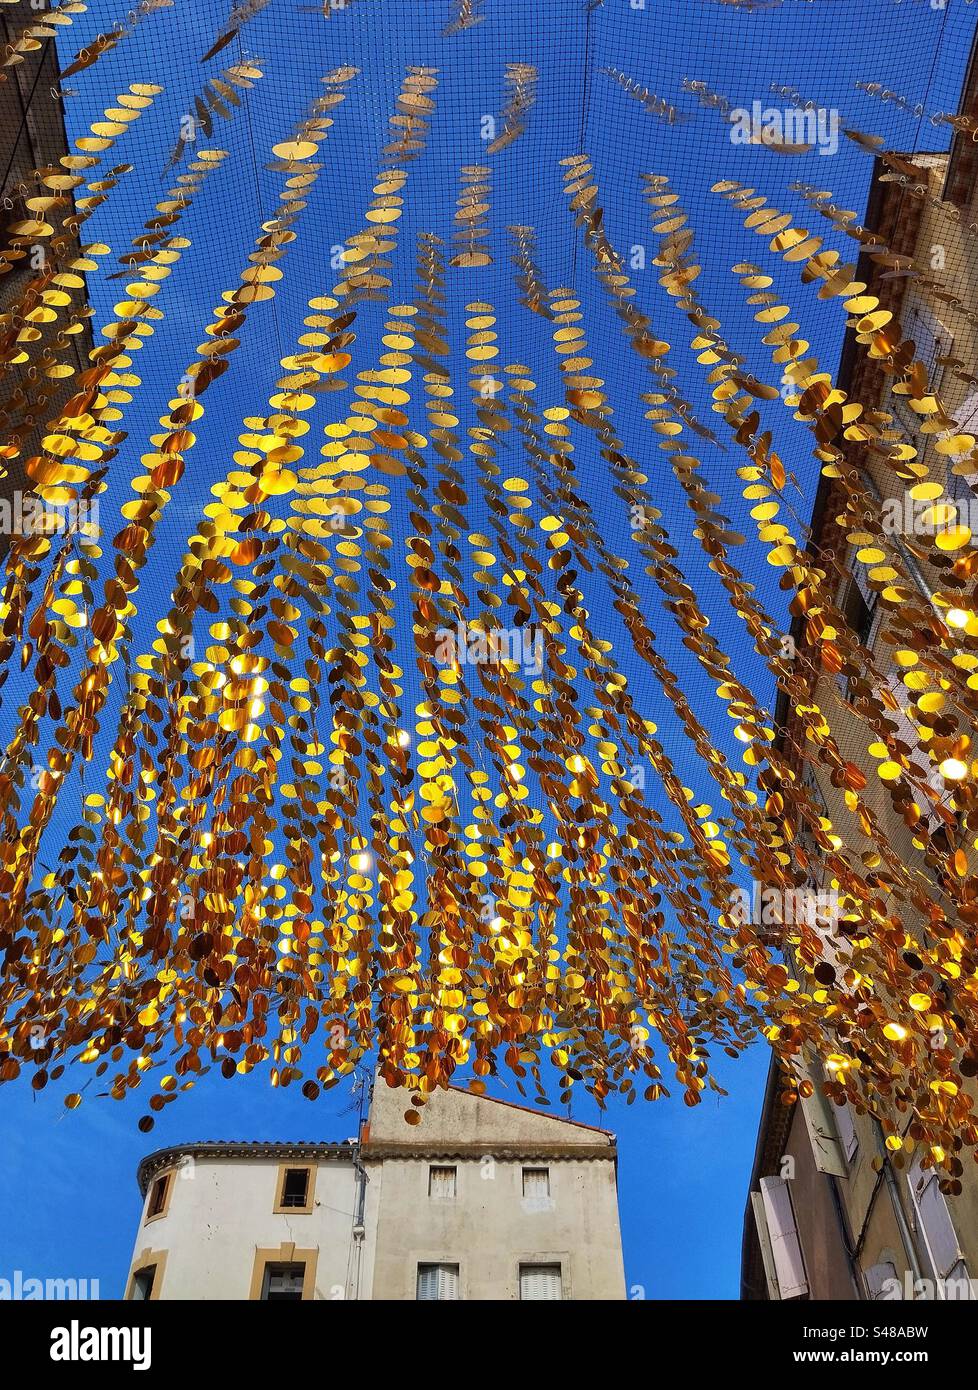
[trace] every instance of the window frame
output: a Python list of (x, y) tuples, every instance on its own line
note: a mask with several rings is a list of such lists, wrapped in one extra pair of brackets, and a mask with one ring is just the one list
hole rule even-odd
[[(521, 1175), (522, 1195), (525, 1200), (539, 1200), (542, 1195), (549, 1201), (552, 1196), (551, 1169), (549, 1165), (537, 1164), (521, 1165)], [(527, 1191), (527, 1174), (544, 1174), (546, 1181), (546, 1191), (542, 1194)]]
[[(463, 1301), (462, 1265), (460, 1260), (445, 1259), (441, 1260), (426, 1259), (415, 1261), (415, 1284), (414, 1301)], [(419, 1294), (422, 1270), (439, 1270), (443, 1269), (455, 1271), (457, 1299), (420, 1299)]]
[(304, 1271), (301, 1301), (311, 1301), (315, 1298), (316, 1276), (319, 1252), (318, 1248), (297, 1248), (294, 1243), (285, 1241), (277, 1248), (270, 1247), (256, 1249), (254, 1259), (248, 1301), (267, 1301), (262, 1298), (267, 1265), (304, 1265)]
[[(305, 1284), (306, 1272), (306, 1266), (304, 1261), (292, 1260), (287, 1262), (270, 1260), (265, 1263), (263, 1270), (260, 1296), (259, 1301), (302, 1301)], [(299, 1282), (298, 1297), (286, 1299), (280, 1298), (273, 1299), (269, 1298), (272, 1270), (281, 1271), (298, 1271)]]
[[(315, 1188), (318, 1165), (314, 1163), (288, 1162), (279, 1165), (276, 1180), (275, 1197), (272, 1214), (295, 1215), (307, 1215), (313, 1213), (315, 1202)], [(301, 1205), (285, 1204), (285, 1188), (288, 1171), (305, 1170), (307, 1177), (305, 1203)]]
[[(171, 1168), (161, 1171), (154, 1175), (147, 1192), (145, 1207), (144, 1225), (153, 1223), (166, 1217), (168, 1212), (176, 1177), (176, 1170)], [(158, 1186), (162, 1181), (165, 1185), (160, 1210), (153, 1212), (151, 1208)]]
[[(458, 1164), (428, 1164), (428, 1196), (430, 1200), (441, 1202), (452, 1202), (456, 1200), (458, 1195)], [(435, 1174), (443, 1174), (448, 1172), (452, 1174), (451, 1194), (443, 1194), (433, 1191), (433, 1178)]]
[[(128, 1277), (124, 1301), (159, 1301), (164, 1279), (167, 1257), (167, 1251), (156, 1251), (145, 1247), (134, 1260)], [(135, 1300), (134, 1295), (136, 1276), (150, 1269), (154, 1271), (153, 1285), (148, 1300)]]
[[(565, 1301), (569, 1298), (565, 1259), (556, 1257), (537, 1257), (529, 1259), (524, 1257), (519, 1260), (517, 1270), (517, 1301)], [(523, 1277), (525, 1271), (553, 1270), (557, 1269), (560, 1292), (559, 1299), (554, 1300), (523, 1299)]]

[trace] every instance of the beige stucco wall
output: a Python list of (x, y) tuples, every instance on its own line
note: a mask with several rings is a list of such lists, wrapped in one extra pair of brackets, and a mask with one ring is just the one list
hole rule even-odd
[[(440, 1092), (425, 1110), (420, 1126), (405, 1124), (406, 1092), (391, 1091), (378, 1080), (363, 1157), (369, 1177), (366, 1194), (369, 1282), (374, 1299), (414, 1300), (418, 1263), (458, 1263), (462, 1299), (518, 1300), (521, 1263), (561, 1263), (563, 1298), (583, 1300), (624, 1299), (625, 1285), (618, 1214), (614, 1149), (606, 1133), (459, 1091)], [(539, 1210), (522, 1198), (522, 1167), (549, 1167), (551, 1200)], [(456, 1164), (458, 1193), (453, 1201), (429, 1197), (429, 1167), (433, 1164)], [(400, 1144), (412, 1144), (423, 1151), (415, 1154), (395, 1152)]]
[[(355, 1230), (359, 1186), (352, 1156), (316, 1161), (304, 1156), (197, 1157), (174, 1167), (166, 1215), (147, 1219), (148, 1192), (129, 1270), (156, 1261), (159, 1273), (154, 1298), (247, 1300), (252, 1294), (257, 1251), (280, 1251), (283, 1263), (315, 1251), (315, 1299), (416, 1300), (418, 1263), (445, 1261), (459, 1265), (461, 1298), (492, 1300), (518, 1299), (520, 1263), (561, 1263), (564, 1299), (624, 1299), (625, 1287), (618, 1212), (614, 1140), (607, 1132), (454, 1090), (439, 1092), (425, 1109), (420, 1126), (404, 1122), (409, 1092), (391, 1091), (378, 1080), (362, 1152), (366, 1183), (362, 1229)], [(315, 1164), (316, 1174), (312, 1212), (275, 1212), (281, 1165)], [(522, 1167), (548, 1167), (551, 1199), (538, 1207), (523, 1198)], [(429, 1197), (429, 1165), (454, 1164), (457, 1169), (456, 1197), (450, 1201)]]
[[(318, 1250), (314, 1293), (317, 1299), (339, 1299), (353, 1296), (355, 1290), (346, 1282), (355, 1263), (350, 1259), (356, 1198), (354, 1166), (351, 1161), (323, 1161), (317, 1166), (313, 1210), (308, 1214), (293, 1212), (275, 1214), (280, 1159), (199, 1159), (175, 1172), (166, 1216), (146, 1220), (148, 1192), (134, 1246), (132, 1268), (146, 1250), (167, 1255), (157, 1296), (164, 1300), (248, 1299), (257, 1251), (294, 1243), (298, 1250)], [(306, 1159), (294, 1159), (289, 1166), (305, 1166)]]
[(842, 1242), (838, 1216), (833, 1202), (830, 1177), (816, 1169), (809, 1132), (800, 1106), (795, 1105), (784, 1153), (791, 1161), (790, 1193), (809, 1286), (809, 1297), (814, 1300), (854, 1300), (859, 1296), (853, 1284), (849, 1262)]
[[(861, 1240), (859, 1264), (863, 1270), (886, 1259), (894, 1262), (902, 1279), (909, 1265), (891, 1190), (879, 1182), (872, 1160), (882, 1157), (877, 1134), (870, 1118), (853, 1114), (860, 1145), (848, 1177), (839, 1184), (852, 1232)], [(978, 307), (978, 255), (973, 241), (944, 213), (925, 204), (914, 253), (920, 267), (934, 266), (932, 274), (972, 308)], [(878, 760), (867, 751), (875, 733), (859, 721), (843, 697), (834, 678), (823, 678), (816, 688), (816, 702), (828, 720), (843, 756), (864, 769), (874, 769)], [(952, 356), (962, 359), (968, 372), (977, 373), (978, 335), (965, 317), (911, 280), (900, 314), (908, 337), (912, 306), (923, 304), (953, 337)], [(904, 862), (928, 872), (912, 833), (893, 809), (886, 786), (872, 773), (862, 797), (885, 829), (888, 844)], [(978, 1170), (970, 1161), (965, 1164), (962, 1195), (948, 1198), (949, 1209), (972, 1277), (978, 1277)], [(853, 853), (872, 848), (845, 802), (844, 795), (819, 768), (815, 775), (834, 829)], [(925, 436), (912, 436), (913, 414), (888, 391), (878, 400), (862, 400), (863, 406), (885, 408), (921, 451), (934, 478), (953, 490), (948, 461), (937, 454)], [(957, 379), (949, 368), (938, 368), (930, 382), (952, 415), (974, 388)], [(862, 460), (883, 499), (903, 499), (904, 483), (870, 452)], [(914, 1215), (908, 1193), (906, 1170), (900, 1159), (890, 1160), (905, 1224), (914, 1240)], [(888, 618), (884, 612), (870, 643), (882, 672), (892, 669), (892, 646), (885, 639)], [(931, 192), (939, 195), (943, 183), (944, 159), (921, 160), (930, 166), (926, 175)], [(920, 919), (911, 907), (900, 909), (906, 926), (915, 935), (920, 929)], [(919, 1264), (925, 1277), (931, 1275), (923, 1243), (917, 1240)], [(923, 578), (937, 586), (940, 578), (923, 562), (919, 566)], [(940, 246), (944, 265), (935, 265), (933, 258)], [(837, 597), (841, 601), (847, 585), (840, 584)], [(935, 899), (938, 895), (938, 882), (933, 878)], [(923, 751), (917, 761), (928, 762)]]

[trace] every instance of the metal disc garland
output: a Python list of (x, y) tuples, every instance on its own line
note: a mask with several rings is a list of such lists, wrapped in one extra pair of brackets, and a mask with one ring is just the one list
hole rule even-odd
[[(719, 168), (686, 187), (653, 157), (629, 187), (606, 194), (594, 128), (542, 159), (554, 76), (519, 52), (495, 63), (493, 0), (445, 0), (427, 62), (415, 51), (389, 94), (344, 49), (344, 24), (384, 30), (384, 3), (324, 4), (319, 79), (270, 130), (253, 128), (254, 104), (287, 59), (292, 0), (249, 0), (194, 31), (194, 62), (113, 85), (110, 105), (85, 121), (96, 63), (113, 83), (123, 60), (145, 61), (148, 31), (182, 23), (179, 0), (147, 0), (63, 56), (73, 146), (25, 181), (0, 249), (0, 451), (7, 493), (22, 475), (37, 509), (80, 521), (14, 532), (5, 548), (0, 608), (4, 740), (0, 780), (0, 1080), (62, 1086), (73, 1109), (93, 1072), (110, 1097), (150, 1091), (142, 1124), (206, 1075), (262, 1073), (313, 1100), (374, 1052), (384, 1078), (423, 1099), (461, 1070), (477, 1089), (500, 1066), (544, 1103), (547, 1083), (651, 1100), (677, 1089), (691, 1106), (719, 1084), (712, 1061), (765, 1035), (803, 1088), (803, 1056), (820, 1058), (832, 1099), (876, 1113), (895, 1149), (907, 1124), (949, 1173), (978, 1135), (969, 1080), (978, 1070), (977, 829), (978, 539), (956, 514), (906, 547), (894, 544), (867, 459), (923, 504), (943, 497), (942, 467), (975, 483), (978, 441), (947, 407), (874, 277), (896, 272), (975, 315), (934, 268), (896, 250), (825, 189), (795, 176), (800, 143), (751, 135), (767, 162), (757, 186)], [(592, 71), (640, 120), (651, 156), (701, 122), (729, 122), (734, 100), (695, 75), (669, 88), (595, 56)], [(230, 211), (214, 302), (192, 305), (199, 343), (190, 358), (170, 351), (195, 259), (196, 218), (219, 198)], [(828, 308), (894, 400), (892, 410), (839, 387), (813, 351), (806, 321)], [(546, 184), (567, 253), (557, 273), (530, 219), (501, 221), (516, 180)], [(66, 29), (82, 33), (86, 5), (70, 0), (26, 21), (2, 58), (3, 79)], [(384, 132), (359, 161), (373, 172), (363, 203), (333, 162), (370, 101), (384, 102)], [(463, 73), (451, 45), (477, 55), (497, 112), (477, 138), (459, 120)], [(871, 649), (838, 600), (853, 567), (884, 613), (885, 637)], [(830, 491), (836, 548), (808, 544), (812, 500), (797, 483), (808, 453)], [(744, 311), (725, 329), (710, 300), (718, 228)], [(265, 196), (228, 205), (235, 168), (246, 133)], [(834, 918), (784, 912), (815, 873), (834, 897)], [(913, 161), (849, 126), (848, 144), (905, 178)], [(622, 198), (648, 231), (648, 268), (621, 241)], [(907, 117), (915, 102), (864, 76), (862, 96)], [(164, 182), (141, 208), (128, 190), (143, 159)], [(849, 682), (845, 728), (819, 694), (834, 676)], [(783, 904), (762, 920), (742, 905), (750, 881)], [(606, 7), (566, 0), (588, 36), (600, 31)], [(843, 795), (847, 823), (829, 819), (814, 770)], [(778, 720), (750, 673), (762, 667), (791, 715)], [(261, 394), (239, 364), (261, 350), (269, 362)], [(915, 837), (909, 862), (889, 841), (893, 817)], [(932, 122), (971, 136), (970, 118), (936, 113)], [(215, 444), (212, 406), (238, 423)], [(175, 126), (166, 91), (177, 86), (188, 114)], [(148, 398), (158, 424), (141, 438), (138, 414)], [(737, 3), (737, 23), (768, 22)], [(218, 478), (200, 489), (205, 454)], [(772, 81), (781, 101), (807, 98)]]

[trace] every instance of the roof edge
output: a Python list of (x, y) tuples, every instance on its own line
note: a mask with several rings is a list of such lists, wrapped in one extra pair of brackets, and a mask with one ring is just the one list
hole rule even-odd
[(352, 1157), (359, 1147), (354, 1141), (220, 1141), (206, 1140), (173, 1145), (158, 1149), (147, 1155), (139, 1163), (137, 1169), (137, 1182), (144, 1196), (151, 1177), (185, 1157), (276, 1159), (298, 1158), (339, 1159)]

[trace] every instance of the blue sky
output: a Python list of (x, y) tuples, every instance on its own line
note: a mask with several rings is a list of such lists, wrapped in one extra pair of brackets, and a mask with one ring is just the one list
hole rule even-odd
[[(875, 81), (931, 111), (954, 110), (974, 25), (974, 7), (952, 0), (942, 9), (918, 0), (786, 0), (780, 7), (746, 13), (708, 0), (607, 1), (587, 18), (586, 0), (485, 0), (485, 22), (453, 39), (441, 35), (452, 0), (357, 0), (327, 22), (290, 0), (273, 0), (205, 70), (198, 64), (226, 11), (177, 0), (172, 9), (148, 18), (92, 69), (69, 79), (68, 121), (76, 135), (131, 81), (161, 81), (166, 91), (116, 150), (137, 165), (89, 228), (121, 254), (166, 186), (160, 179), (182, 115), (203, 77), (245, 54), (261, 61), (265, 74), (233, 122), (217, 122), (213, 140), (231, 153), (182, 227), (193, 242), (158, 301), (167, 319), (138, 362), (145, 382), (125, 416), (129, 433), (101, 506), (110, 527), (156, 424), (222, 289), (232, 287), (278, 186), (262, 168), (272, 144), (286, 136), (332, 66), (350, 61), (362, 69), (322, 151), (323, 170), (304, 212), (277, 299), (255, 310), (229, 373), (211, 392), (192, 464), (167, 511), (143, 579), (136, 648), (151, 642), (187, 534), (229, 463), (243, 416), (261, 412), (278, 371), (276, 346), (294, 341), (308, 296), (331, 285), (330, 249), (359, 227), (386, 134), (386, 120), (407, 63), (437, 64), (440, 80), (428, 151), (412, 170), (400, 244), (408, 248), (420, 229), (450, 235), (458, 164), (482, 161), (481, 117), (502, 110), (504, 62), (534, 63), (539, 71), (538, 98), (521, 139), (493, 160), (492, 267), (468, 276), (454, 295), (453, 326), (466, 299), (488, 298), (497, 305), (510, 360), (529, 361), (538, 375), (541, 403), (561, 400), (547, 343), (515, 305), (505, 226), (534, 224), (545, 280), (581, 291), (594, 358), (605, 363), (620, 433), (636, 457), (654, 464), (637, 397), (651, 386), (595, 290), (586, 256), (576, 252), (556, 161), (584, 148), (594, 161), (609, 234), (619, 250), (653, 245), (638, 173), (667, 173), (691, 218), (704, 268), (699, 292), (763, 380), (771, 366), (728, 267), (765, 253), (729, 207), (707, 191), (713, 179), (730, 176), (755, 185), (786, 211), (805, 207), (786, 185), (795, 178), (832, 190), (841, 206), (863, 210), (872, 160), (843, 138), (838, 154), (790, 158), (733, 145), (722, 119), (682, 89), (683, 78), (699, 79), (740, 105), (772, 105), (771, 82), (795, 86), (858, 128), (883, 134), (890, 149), (941, 149), (946, 133), (855, 90), (856, 81)], [(80, 1089), (89, 1075), (80, 1067), (36, 1097), (25, 1080), (0, 1088), (0, 1132), (5, 1160), (0, 1188), (0, 1273), (99, 1277), (108, 1296), (121, 1293), (139, 1209), (135, 1165), (148, 1148), (192, 1138), (343, 1138), (355, 1132), (346, 1085), (310, 1106), (294, 1089), (273, 1092), (262, 1073), (228, 1084), (214, 1073), (160, 1114), (151, 1137), (135, 1130), (149, 1094), (116, 1105), (90, 1084), (78, 1111), (63, 1111), (63, 1091)], [(653, 1298), (736, 1298), (741, 1224), (767, 1058), (757, 1046), (737, 1063), (720, 1057), (715, 1071), (731, 1095), (688, 1109), (678, 1099), (626, 1107), (613, 1099), (603, 1115), (582, 1091), (575, 1092), (572, 1116), (617, 1130), (627, 1280)], [(672, 477), (651, 475), (687, 576), (703, 594), (713, 633), (764, 702), (773, 702), (770, 676), (749, 651), (689, 535), (685, 505)], [(665, 652), (720, 748), (730, 749), (728, 722), (637, 565), (632, 571)], [(680, 385), (704, 420), (710, 412), (684, 323), (649, 270), (633, 272), (639, 303), (674, 347)], [(684, 780), (714, 806), (718, 799), (645, 667), (625, 661), (638, 706), (654, 718)], [(782, 274), (780, 279), (821, 359), (835, 366), (843, 317)], [(578, 462), (611, 548), (634, 557), (627, 517), (610, 507), (600, 459), (579, 442)], [(741, 460), (706, 445), (701, 457), (736, 529), (753, 534), (733, 471)], [(815, 481), (806, 432), (772, 407), (784, 458), (802, 482), (801, 515), (810, 507)], [(622, 71), (690, 117), (673, 127), (656, 120), (602, 72), (609, 66)], [(60, 41), (65, 58), (114, 21), (123, 7), (96, 0)], [(762, 554), (747, 546), (736, 557), (772, 612), (785, 611)], [(77, 817), (78, 772), (49, 829), (54, 855)], [(92, 279), (97, 324), (106, 321), (120, 285)], [(412, 297), (412, 255), (397, 255), (394, 298)], [(102, 769), (119, 706), (113, 695), (94, 762)], [(365, 354), (378, 339), (383, 313), (367, 311), (359, 345)], [(508, 1099), (521, 1098), (504, 1070), (490, 1090)], [(2, 712), (6, 720), (25, 690), (12, 677)]]

